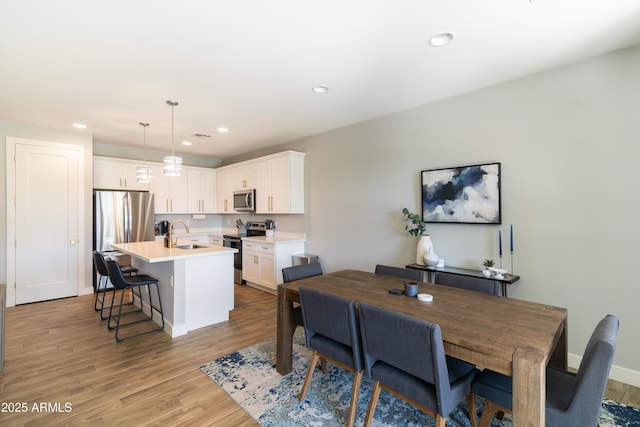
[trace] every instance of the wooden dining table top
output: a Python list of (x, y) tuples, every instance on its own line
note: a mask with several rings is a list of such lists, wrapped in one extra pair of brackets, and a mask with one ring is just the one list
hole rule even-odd
[(356, 270), (343, 270), (280, 285), (280, 292), (285, 292), (288, 301), (299, 301), (298, 292), (300, 287), (306, 286), (325, 291), (361, 302), (365, 302), (417, 317), (440, 325), (446, 353), (476, 365), (486, 367), (509, 376), (513, 375), (513, 357), (516, 350), (525, 348), (534, 349), (549, 358), (553, 357), (553, 365), (566, 369), (566, 334), (567, 312), (565, 308), (510, 298), (504, 298), (477, 292), (423, 282), (418, 282), (419, 292), (433, 295), (432, 302), (424, 302), (415, 297), (390, 294), (389, 289), (403, 289), (406, 279)]

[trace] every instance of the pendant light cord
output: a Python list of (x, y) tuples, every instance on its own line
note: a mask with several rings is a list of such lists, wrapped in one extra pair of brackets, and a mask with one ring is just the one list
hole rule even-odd
[(143, 141), (144, 147), (143, 158), (146, 163), (147, 158), (146, 157), (146, 151), (147, 147), (146, 142), (146, 127), (149, 126), (149, 123), (147, 123), (139, 122), (140, 125), (143, 126)]
[(174, 149), (175, 144), (174, 143), (174, 107), (178, 105), (180, 103), (168, 100), (167, 99), (166, 103), (171, 106), (171, 140), (172, 152), (172, 156), (175, 156)]

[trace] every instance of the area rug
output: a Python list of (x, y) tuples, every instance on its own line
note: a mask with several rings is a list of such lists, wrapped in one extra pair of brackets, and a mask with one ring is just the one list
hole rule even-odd
[[(297, 397), (305, 376), (310, 354), (304, 343), (304, 333), (302, 328), (298, 328), (294, 336), (293, 371), (283, 377), (275, 369), (275, 337), (213, 361), (199, 367), (262, 426), (284, 427), (293, 426), (331, 427), (344, 425), (349, 404), (353, 375), (328, 363), (327, 375), (317, 369), (304, 401), (300, 402)], [(383, 390), (380, 395), (373, 423), (375, 427), (434, 426), (434, 419), (401, 400)], [(601, 412), (600, 427), (626, 426), (640, 426), (640, 410), (605, 399)], [(373, 383), (364, 375), (357, 407), (355, 426), (362, 426)], [(446, 427), (471, 426), (467, 405), (463, 401), (447, 419)], [(512, 427), (510, 415), (505, 415), (503, 421), (493, 420), (492, 427)], [(477, 406), (480, 415), (483, 405), (482, 399), (478, 399)]]

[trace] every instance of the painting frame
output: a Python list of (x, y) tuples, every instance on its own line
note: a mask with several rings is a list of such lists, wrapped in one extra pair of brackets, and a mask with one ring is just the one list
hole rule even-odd
[(422, 217), (424, 222), (429, 223), (489, 224), (502, 224), (501, 187), (501, 162), (493, 162), (480, 164), (424, 170), (421, 171), (421, 197)]

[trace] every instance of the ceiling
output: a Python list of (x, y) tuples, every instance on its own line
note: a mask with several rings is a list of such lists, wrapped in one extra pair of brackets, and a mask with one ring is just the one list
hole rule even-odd
[[(166, 100), (180, 102), (175, 109), (175, 152), (224, 159), (239, 154), (374, 118), (640, 43), (640, 1), (636, 0), (340, 0), (180, 0), (0, 0), (0, 120), (68, 129), (76, 122), (85, 124), (97, 143), (143, 147), (143, 132), (139, 122), (148, 122), (146, 142), (150, 150), (171, 151), (171, 109)], [(442, 32), (453, 32), (453, 41), (444, 47), (430, 47), (429, 37)], [(311, 88), (321, 85), (330, 88), (326, 94), (316, 94)], [(230, 129), (226, 134), (218, 133), (218, 126)], [(190, 147), (181, 146), (183, 139), (193, 142)], [(198, 138), (195, 133), (211, 135)]]

